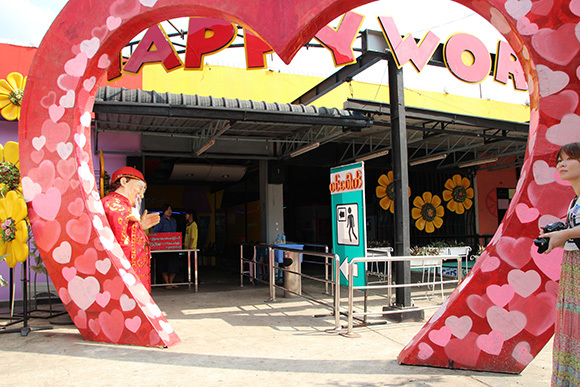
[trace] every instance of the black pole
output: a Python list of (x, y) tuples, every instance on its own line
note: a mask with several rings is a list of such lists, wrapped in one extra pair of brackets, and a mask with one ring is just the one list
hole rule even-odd
[[(391, 58), (388, 63), (390, 105), (391, 132), (392, 144), (392, 162), (395, 198), (394, 203), (395, 238), (394, 249), (395, 256), (408, 256), (410, 252), (410, 224), (408, 192), (409, 183), (408, 172), (407, 132), (406, 125), (403, 78), (403, 70), (397, 67), (395, 60)], [(394, 267), (396, 284), (407, 284), (411, 283), (409, 262), (395, 262)], [(411, 306), (411, 293), (410, 288), (396, 288), (396, 305), (403, 307)]]

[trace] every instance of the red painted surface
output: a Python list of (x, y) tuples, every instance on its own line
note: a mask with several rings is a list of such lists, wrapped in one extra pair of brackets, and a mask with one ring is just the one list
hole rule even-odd
[[(19, 137), (24, 191), (29, 206), (33, 232), (53, 282), (81, 334), (89, 340), (142, 345), (172, 345), (179, 340), (153, 301), (136, 280), (108, 226), (96, 191), (92, 167), (89, 125), (96, 80), (102, 76), (126, 41), (140, 31), (163, 20), (186, 15), (196, 15), (227, 20), (251, 29), (274, 49), (286, 62), (326, 24), (346, 11), (367, 2), (363, 0), (307, 0), (288, 2), (273, 0), (190, 0), (121, 0), (111, 1), (71, 0), (59, 15), (38, 51), (31, 69), (24, 99)], [(549, 340), (553, 332), (554, 304), (562, 252), (555, 251), (549, 255), (538, 255), (532, 241), (544, 221), (563, 216), (572, 194), (571, 189), (553, 177), (554, 154), (562, 144), (580, 140), (578, 104), (556, 102), (573, 100), (580, 87), (576, 70), (580, 63), (580, 42), (575, 34), (580, 8), (577, 1), (553, 0), (549, 12), (537, 12), (530, 2), (510, 0), (476, 1), (460, 0), (463, 4), (477, 11), (502, 32), (520, 59), (530, 88), (532, 110), (528, 153), (512, 203), (494, 238), (470, 274), (399, 355), (399, 363), (518, 373), (525, 367)], [(84, 256), (88, 244), (96, 250), (96, 258)], [(78, 17), (90, 10), (90, 17)]]

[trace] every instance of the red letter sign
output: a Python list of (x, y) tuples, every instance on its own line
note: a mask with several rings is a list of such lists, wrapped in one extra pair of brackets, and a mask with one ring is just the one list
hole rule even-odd
[(314, 36), (319, 42), (331, 51), (335, 65), (340, 66), (350, 64), (356, 62), (352, 46), (365, 17), (354, 12), (347, 12), (341, 19), (340, 23), (336, 29), (328, 25), (323, 28)]
[(175, 51), (173, 46), (160, 25), (155, 25), (150, 27), (132, 55), (122, 70), (133, 73), (138, 73), (143, 65), (147, 63), (157, 63), (161, 62), (166, 70), (169, 71), (178, 67), (182, 66), (182, 62)]
[(432, 56), (438, 45), (440, 40), (435, 34), (429, 31), (417, 46), (417, 44), (411, 34), (402, 39), (392, 17), (386, 17), (382, 16), (378, 18), (386, 40), (396, 61), (399, 68), (403, 66), (406, 62), (411, 61), (418, 72), (422, 70)]
[(514, 84), (514, 88), (518, 90), (527, 90), (528, 86), (520, 62), (509, 44), (499, 40), (496, 57), (495, 74), (495, 80), (504, 84), (507, 84), (509, 75), (511, 75)]
[[(444, 59), (447, 66), (451, 73), (459, 79), (469, 83), (480, 83), (489, 75), (491, 68), (491, 57), (485, 45), (476, 37), (465, 33), (458, 33), (449, 38), (444, 47)], [(464, 52), (471, 55), (471, 63), (464, 63), (463, 56)]]
[(274, 52), (270, 46), (257, 36), (248, 30), (244, 28), (244, 44), (245, 48), (247, 69), (262, 69), (266, 68), (266, 60), (265, 56), (269, 53), (273, 53)]
[(203, 57), (206, 55), (216, 53), (226, 48), (232, 43), (236, 36), (236, 28), (234, 24), (222, 20), (209, 18), (190, 18), (189, 25), (188, 40), (186, 48), (185, 67), (188, 68), (201, 70), (203, 67)]

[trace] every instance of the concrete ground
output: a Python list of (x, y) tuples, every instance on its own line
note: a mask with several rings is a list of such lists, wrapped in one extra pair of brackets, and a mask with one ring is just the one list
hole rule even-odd
[[(18, 333), (0, 334), (0, 386), (117, 386), (122, 385), (173, 386), (197, 385), (208, 386), (299, 386), (527, 386), (549, 386), (551, 370), (551, 340), (521, 375), (500, 374), (398, 365), (396, 359), (398, 354), (422, 326), (421, 322), (383, 324), (354, 328), (359, 337), (353, 338), (329, 332), (334, 326), (334, 319), (325, 307), (301, 298), (283, 298), (283, 291), (277, 291), (277, 302), (268, 302), (268, 288), (263, 285), (239, 287), (239, 276), (217, 283), (203, 283), (203, 274), (198, 294), (185, 288), (177, 290), (154, 289), (153, 296), (183, 341), (170, 349), (158, 349), (85, 342), (72, 325), (55, 325), (53, 330), (35, 331), (24, 337)], [(318, 286), (304, 282), (305, 293), (324, 300)], [(47, 325), (47, 320), (32, 319), (31, 326)], [(421, 302), (437, 303), (435, 298)], [(346, 306), (346, 290), (342, 296)]]

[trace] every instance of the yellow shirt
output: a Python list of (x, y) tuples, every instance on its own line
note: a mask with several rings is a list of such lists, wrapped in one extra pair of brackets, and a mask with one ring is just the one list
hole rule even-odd
[(193, 222), (188, 225), (187, 224), (186, 231), (184, 241), (184, 245), (185, 249), (197, 249), (198, 235), (198, 227), (196, 222)]

